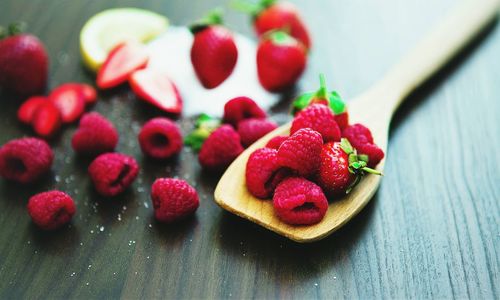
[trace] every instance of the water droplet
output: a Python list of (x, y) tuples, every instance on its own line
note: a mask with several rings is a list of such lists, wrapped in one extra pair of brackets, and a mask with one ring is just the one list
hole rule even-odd
[(90, 230), (90, 233), (93, 234), (94, 232), (94, 230)]
[(135, 219), (138, 220), (139, 220), (139, 216), (136, 216)]
[(86, 282), (86, 286), (89, 286), (89, 282)]
[(318, 285), (318, 283), (313, 283), (315, 284), (313, 285), (317, 287)]
[(143, 202), (145, 208), (149, 208), (149, 204), (145, 201), (146, 202)]
[(89, 269), (93, 266), (91, 265), (89, 265), (88, 268)]
[(74, 272), (70, 275), (72, 277), (77, 274)]
[(59, 175), (56, 175), (54, 179), (55, 179), (56, 182), (60, 182), (61, 179)]
[(105, 228), (103, 227), (105, 226), (102, 226), (98, 229), (102, 232), (103, 232)]

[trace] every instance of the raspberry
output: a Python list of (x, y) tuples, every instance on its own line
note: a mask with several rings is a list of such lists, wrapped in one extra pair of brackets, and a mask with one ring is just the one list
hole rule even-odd
[(53, 160), (53, 153), (49, 145), (43, 140), (36, 138), (22, 138), (9, 141), (0, 148), (0, 176), (4, 177), (4, 178), (22, 183), (30, 183), (38, 179), (44, 174), (48, 172), (51, 167)]
[(261, 148), (253, 152), (248, 159), (246, 167), (246, 186), (250, 193), (256, 197), (263, 199), (271, 197), (277, 184), (289, 174), (285, 169), (281, 169), (278, 164), (277, 155), (277, 150), (268, 148)]
[(278, 150), (278, 164), (282, 167), (286, 167), (291, 169), (303, 176), (308, 176), (313, 174), (318, 168), (320, 162), (319, 157), (323, 143), (321, 135), (317, 132), (309, 128), (305, 128), (299, 130), (282, 143)]
[(341, 133), (339, 128), (335, 120), (335, 117), (332, 111), (328, 106), (320, 104), (314, 104), (309, 106), (305, 109), (300, 112), (294, 119), (290, 130), (291, 134), (303, 128), (310, 128), (320, 133), (323, 138), (324, 142), (335, 141), (340, 141)]
[(138, 137), (139, 143), (144, 154), (156, 159), (166, 159), (180, 152), (182, 148), (183, 142), (182, 136), (179, 128), (174, 122), (166, 118), (158, 118), (150, 119), (142, 128)]
[(102, 153), (114, 151), (119, 139), (117, 130), (111, 122), (98, 113), (94, 112), (86, 114), (81, 118), (78, 129), (73, 136), (72, 141), (72, 149), (79, 154), (95, 156)]
[(371, 132), (368, 128), (361, 124), (354, 124), (345, 128), (345, 129), (342, 133), (343, 137), (347, 138), (354, 148), (357, 150), (358, 154), (363, 154), (368, 156), (368, 167), (374, 167), (384, 158), (384, 154), (383, 150), (378, 147), (374, 142)]
[(243, 150), (238, 133), (229, 125), (223, 125), (217, 129), (206, 139), (201, 148), (199, 154), (199, 163), (205, 168), (214, 171), (221, 171), (228, 167), (231, 163)]
[(312, 182), (300, 177), (291, 177), (284, 180), (277, 186), (273, 199), (273, 205), (276, 213), (281, 220), (288, 224), (295, 225), (309, 225), (317, 223), (321, 221), (325, 215), (328, 208), (328, 202), (321, 188)]
[(225, 104), (224, 109), (224, 114), (223, 118), (224, 122), (232, 125), (236, 128), (239, 122), (245, 119), (252, 118), (260, 118), (258, 119), (266, 118), (266, 113), (251, 99), (247, 97), (237, 97), (230, 100)]
[(288, 136), (276, 136), (269, 140), (265, 147), (277, 150), (282, 143), (287, 139), (288, 139)]
[(160, 178), (155, 181), (152, 186), (151, 195), (156, 219), (161, 222), (173, 222), (182, 219), (195, 212), (199, 205), (199, 198), (196, 190), (185, 181), (184, 180), (168, 178)]
[(349, 124), (349, 115), (347, 111), (345, 111), (343, 112), (335, 115), (335, 121), (336, 121), (338, 126), (341, 131), (345, 129)]
[(61, 227), (70, 221), (76, 210), (73, 199), (68, 195), (60, 191), (53, 190), (41, 193), (35, 195), (30, 198), (27, 206), (29, 214), (31, 217), (33, 222), (42, 229), (47, 230), (53, 230)]
[(120, 153), (105, 153), (97, 157), (90, 165), (88, 169), (89, 174), (97, 192), (103, 196), (114, 196), (120, 194), (128, 187), (129, 187), (136, 177), (139, 170), (138, 164), (134, 158)]
[(237, 127), (239, 135), (240, 135), (241, 141), (244, 147), (248, 147), (256, 141), (265, 135), (278, 127), (276, 123), (268, 120), (262, 119), (250, 118), (252, 119), (246, 119), (239, 122)]

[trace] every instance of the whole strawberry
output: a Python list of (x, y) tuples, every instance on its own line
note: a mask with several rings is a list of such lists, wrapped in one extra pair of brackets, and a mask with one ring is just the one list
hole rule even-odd
[(210, 89), (217, 87), (229, 77), (233, 71), (237, 61), (238, 55), (238, 51), (232, 33), (226, 28), (222, 26), (222, 19), (219, 11), (215, 11), (191, 27), (191, 31), (194, 35), (194, 39), (191, 51), (191, 60), (196, 74), (202, 84), (205, 88)]
[(274, 92), (280, 92), (294, 85), (302, 74), (306, 66), (307, 60), (307, 51), (303, 44), (283, 31), (273, 31), (263, 36), (258, 46), (257, 55), (257, 68), (259, 80), (263, 87), (269, 91)]
[(222, 125), (210, 134), (210, 136), (206, 139), (201, 147), (198, 158), (200, 163), (205, 169), (213, 171), (221, 171), (228, 167), (231, 163), (243, 150), (240, 139), (240, 137), (231, 125)]
[(374, 170), (367, 167), (366, 157), (362, 155), (358, 155), (347, 139), (342, 138), (341, 142), (326, 143), (323, 147), (320, 154), (320, 165), (317, 174), (317, 182), (326, 193), (333, 195), (340, 195), (349, 193), (356, 185), (366, 173), (381, 175), (379, 171)]
[(46, 86), (48, 73), (48, 57), (45, 48), (39, 39), (33, 35), (25, 34), (20, 34), (16, 26), (11, 25), (9, 29), (10, 36), (3, 38), (0, 35), (0, 87), (22, 96), (29, 96), (43, 91)]

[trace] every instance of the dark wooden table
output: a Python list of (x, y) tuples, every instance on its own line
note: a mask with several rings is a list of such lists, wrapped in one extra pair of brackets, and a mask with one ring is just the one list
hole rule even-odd
[[(129, 191), (117, 199), (102, 199), (95, 194), (86, 175), (87, 162), (76, 159), (70, 147), (70, 138), (76, 127), (71, 125), (52, 144), (57, 154), (52, 174), (36, 186), (24, 187), (0, 180), (0, 298), (217, 298), (462, 298), (491, 299), (500, 297), (499, 239), (500, 159), (497, 153), (500, 148), (500, 28), (494, 25), (457, 59), (404, 103), (393, 123), (385, 175), (380, 190), (363, 212), (344, 228), (325, 240), (311, 244), (296, 244), (221, 210), (213, 201), (213, 192), (217, 179), (201, 171), (192, 152), (185, 149), (176, 160), (160, 164), (143, 159), (135, 139), (140, 125), (159, 112), (137, 102), (127, 87), (103, 94), (94, 109), (106, 115), (117, 124), (121, 137), (118, 150), (135, 156), (143, 166), (140, 176)], [(319, 71), (326, 73), (328, 80), (348, 99), (369, 87), (458, 1), (448, 0), (393, 0), (297, 1), (313, 32), (314, 48), (307, 71), (296, 92), (315, 87)], [(148, 0), (144, 1), (2, 0), (0, 4), (0, 24), (19, 20), (29, 22), (29, 29), (45, 42), (51, 57), (50, 87), (69, 81), (93, 82), (93, 77), (81, 67), (78, 42), (79, 29), (90, 16), (107, 7), (140, 6), (166, 14), (174, 24), (187, 24), (223, 1)], [(165, 226), (154, 223), (149, 197), (150, 184), (156, 177), (179, 176), (195, 185), (201, 197), (201, 206), (195, 216), (181, 223)], [(75, 197), (78, 211), (71, 226), (53, 233), (43, 233), (31, 224), (25, 206), (30, 195), (52, 188), (62, 189)], [(15, 120), (16, 105), (7, 96), (0, 96), (0, 143), (31, 133)], [(246, 18), (236, 12), (228, 12), (227, 20), (231, 27), (246, 34), (252, 34)], [(273, 111), (276, 120), (285, 121), (286, 102)], [(193, 126), (190, 120), (179, 120), (185, 133)]]

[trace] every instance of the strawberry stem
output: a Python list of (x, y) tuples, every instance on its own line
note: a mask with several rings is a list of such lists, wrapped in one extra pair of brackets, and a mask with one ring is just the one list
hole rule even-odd
[(217, 8), (210, 11), (202, 18), (190, 26), (190, 31), (194, 34), (210, 26), (223, 24), (223, 19), (222, 17), (223, 13), (223, 9), (221, 8)]
[(230, 5), (234, 9), (244, 13), (250, 14), (254, 19), (258, 17), (258, 16), (262, 11), (275, 4), (276, 0), (261, 0), (257, 3), (241, 0), (233, 0)]
[(328, 90), (326, 84), (326, 80), (324, 74), (321, 74), (319, 75), (320, 79), (320, 86), (319, 90), (316, 93), (316, 99), (324, 100), (328, 102), (329, 104), (329, 95)]

